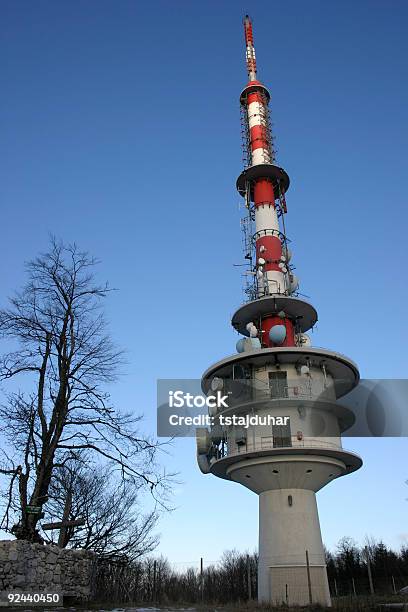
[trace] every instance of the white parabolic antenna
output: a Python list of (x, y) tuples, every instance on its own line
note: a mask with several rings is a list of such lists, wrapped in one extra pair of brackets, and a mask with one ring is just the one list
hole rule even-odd
[(221, 379), (223, 378), (215, 377), (214, 377), (211, 382), (211, 390), (214, 391), (218, 391), (222, 390), (224, 386), (224, 381)]
[(200, 456), (200, 454), (206, 454), (209, 450), (211, 446), (211, 441), (208, 429), (204, 428), (196, 428), (196, 436), (197, 452)]

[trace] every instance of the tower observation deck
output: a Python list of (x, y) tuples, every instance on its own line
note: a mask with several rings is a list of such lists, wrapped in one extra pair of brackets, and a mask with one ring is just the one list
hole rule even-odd
[[(354, 415), (338, 401), (359, 383), (358, 368), (349, 358), (329, 350), (313, 347), (308, 333), (318, 320), (315, 308), (297, 294), (299, 282), (295, 274), (285, 226), (287, 212), (286, 197), (290, 182), (287, 172), (276, 163), (269, 114), (270, 92), (258, 79), (251, 19), (247, 15), (244, 20), (248, 82), (240, 95), (245, 167), (236, 182), (237, 190), (244, 200), (247, 215), (243, 222), (245, 233), (245, 258), (248, 263), (246, 301), (233, 313), (232, 326), (240, 334), (235, 353), (210, 366), (202, 376), (202, 388), (205, 394), (221, 391), (229, 396), (228, 408), (212, 409), (213, 425), (208, 429), (197, 429), (197, 461), (202, 472), (244, 485), (259, 496), (259, 537), (258, 600), (277, 604), (300, 605), (313, 604), (331, 605), (329, 589), (315, 493), (327, 484), (360, 468), (363, 463), (359, 456), (342, 448), (341, 433), (354, 424)], [(245, 426), (228, 422), (225, 416), (250, 417)]]

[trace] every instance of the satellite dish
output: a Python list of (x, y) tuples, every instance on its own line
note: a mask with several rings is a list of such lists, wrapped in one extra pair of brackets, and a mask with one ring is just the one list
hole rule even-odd
[(197, 454), (207, 454), (211, 446), (211, 441), (208, 429), (204, 428), (196, 428), (196, 436)]
[(224, 380), (218, 377), (213, 377), (213, 379), (211, 381), (211, 390), (213, 391), (217, 391), (222, 390), (224, 386)]
[(244, 338), (240, 338), (237, 342), (236, 345), (236, 349), (238, 353), (240, 353), (244, 352), (245, 348), (245, 343), (244, 345), (245, 340)]
[(300, 368), (300, 374), (303, 375), (308, 375), (310, 374), (310, 370), (309, 366), (305, 365), (302, 365)]
[(256, 337), (252, 337), (248, 340), (250, 340), (252, 347), (251, 345), (252, 350), (256, 350), (261, 348), (261, 343), (259, 338)]
[(255, 325), (251, 322), (246, 325), (246, 329), (248, 332), (250, 337), (255, 338), (253, 337), (257, 337), (258, 331)]
[(263, 258), (261, 256), (258, 260), (258, 265), (260, 266), (264, 266), (266, 264), (266, 260)]
[(252, 321), (250, 322), (246, 325), (246, 329), (249, 333), (251, 329), (253, 326), (254, 328), (254, 323)]
[(278, 312), (278, 317), (282, 319), (283, 319), (287, 316), (286, 315), (285, 311), (282, 310)]
[(206, 474), (210, 473), (210, 464), (208, 460), (208, 458), (206, 454), (198, 454), (197, 457), (197, 461), (199, 468), (202, 473)]
[(285, 325), (277, 324), (279, 325), (275, 325), (270, 329), (269, 333), (269, 337), (272, 343), (277, 344), (279, 345), (283, 343), (286, 338), (287, 333)]
[(264, 245), (261, 245), (259, 249), (259, 252), (262, 253), (266, 251), (266, 249)]

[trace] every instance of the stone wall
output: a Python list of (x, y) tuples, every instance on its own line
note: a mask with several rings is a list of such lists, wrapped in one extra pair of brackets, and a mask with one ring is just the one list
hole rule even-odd
[(92, 596), (92, 579), (94, 563), (94, 555), (88, 551), (80, 550), (61, 549), (56, 546), (35, 544), (20, 540), (6, 541), (0, 541), (0, 591), (42, 593), (40, 592), (56, 593), (80, 601), (88, 601)]

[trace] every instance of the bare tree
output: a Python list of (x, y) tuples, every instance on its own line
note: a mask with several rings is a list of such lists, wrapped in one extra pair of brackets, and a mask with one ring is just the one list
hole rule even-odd
[[(76, 460), (70, 461), (55, 470), (49, 491), (49, 498), (46, 508), (46, 516), (52, 521), (59, 520), (63, 514), (67, 498), (70, 499), (69, 521), (84, 519), (85, 525), (76, 527), (72, 526), (65, 529), (64, 547), (90, 549), (106, 559), (116, 559), (133, 561), (145, 554), (152, 552), (158, 543), (158, 538), (153, 533), (157, 518), (156, 512), (152, 511), (145, 515), (141, 514), (138, 504), (138, 494), (132, 483), (119, 481), (109, 469), (94, 466), (94, 470), (87, 466), (86, 457), (82, 456)], [(49, 535), (51, 541), (56, 541), (56, 533), (52, 531)]]
[[(55, 468), (63, 466), (83, 450), (102, 457), (118, 470), (123, 480), (131, 483), (137, 489), (147, 486), (158, 501), (166, 491), (167, 475), (159, 473), (156, 463), (158, 443), (143, 436), (138, 431), (140, 416), (113, 409), (104, 386), (115, 380), (123, 355), (115, 348), (108, 334), (100, 304), (110, 291), (107, 285), (99, 285), (94, 278), (95, 259), (71, 245), (67, 246), (52, 239), (50, 250), (27, 264), (28, 280), (23, 290), (11, 299), (9, 308), (0, 311), (0, 333), (12, 349), (0, 359), (0, 380), (9, 381), (12, 385), (0, 410), (0, 426), (7, 443), (0, 459), (0, 472), (7, 481), (5, 489), (5, 511), (0, 527), (13, 532), (17, 538), (43, 542), (37, 527), (39, 515), (27, 513), (27, 506), (42, 506), (47, 503), (50, 485)], [(11, 525), (17, 514), (18, 523)]]

